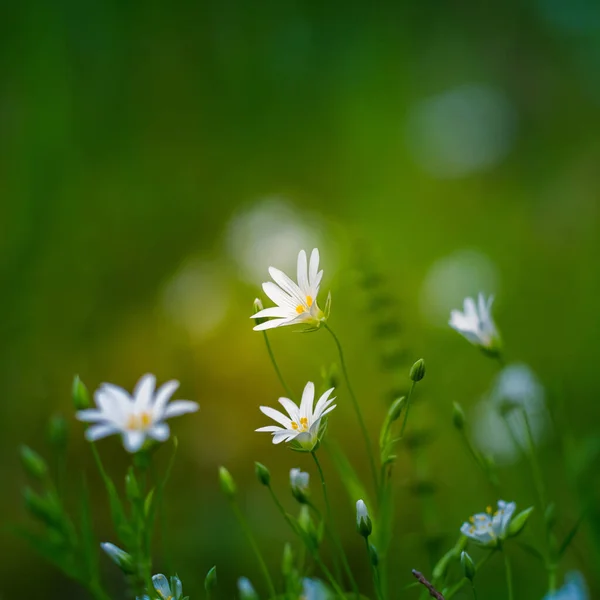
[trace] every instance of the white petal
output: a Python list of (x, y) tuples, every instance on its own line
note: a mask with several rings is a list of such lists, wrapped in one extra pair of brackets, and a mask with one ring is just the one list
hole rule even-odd
[(274, 434), (272, 440), (274, 444), (278, 444), (284, 441), (288, 441), (290, 439), (290, 435), (286, 430), (285, 432), (277, 433)]
[(170, 430), (168, 424), (164, 423), (158, 423), (149, 429), (147, 433), (151, 437), (158, 441), (163, 442), (168, 439), (170, 434)]
[(280, 412), (270, 407), (260, 406), (260, 409), (262, 413), (279, 423), (286, 429), (291, 429), (291, 423), (290, 419)]
[(324, 409), (327, 402), (331, 402), (336, 398), (329, 399), (330, 394), (332, 393), (335, 388), (331, 387), (329, 390), (325, 391), (319, 399), (314, 409), (314, 415), (317, 415), (320, 411)]
[(285, 408), (289, 415), (292, 421), (299, 421), (300, 416), (298, 406), (291, 400), (284, 397), (277, 399), (281, 405)]
[(267, 432), (272, 433), (280, 431), (287, 431), (281, 427), (277, 426), (265, 426), (255, 430), (255, 432)]
[(133, 400), (127, 391), (120, 387), (109, 383), (103, 383), (99, 389), (95, 393), (95, 400), (97, 405), (104, 411), (103, 404), (106, 402), (110, 404), (118, 403), (120, 405), (131, 404)]
[(295, 311), (298, 301), (285, 292), (278, 286), (271, 282), (266, 282), (262, 284), (262, 286), (265, 293), (273, 302), (279, 306), (286, 307), (291, 311)]
[(475, 302), (472, 297), (467, 297), (464, 301), (464, 314), (466, 318), (478, 320), (477, 310)]
[(195, 412), (200, 409), (198, 403), (192, 401), (182, 400), (179, 400), (169, 403), (163, 413), (163, 418), (165, 419), (181, 415), (188, 413)]
[(309, 269), (309, 282), (311, 287), (314, 288), (318, 286), (317, 278), (319, 263), (320, 258), (318, 249), (314, 248), (311, 253)]
[(161, 574), (157, 574), (152, 577), (152, 582), (155, 589), (164, 599), (171, 598), (171, 590), (167, 578)]
[(337, 405), (333, 405), (323, 410), (323, 411), (318, 417), (318, 419), (322, 418), (324, 416), (329, 413), (336, 408)]
[(85, 409), (76, 412), (76, 417), (79, 421), (86, 422), (104, 421), (107, 420), (107, 416), (102, 411), (95, 409)]
[(277, 285), (292, 298), (296, 300), (298, 304), (306, 304), (306, 297), (305, 295), (295, 282), (294, 282), (284, 273), (278, 269), (270, 266), (269, 273)]
[(301, 417), (308, 418), (312, 416), (312, 411), (315, 393), (315, 387), (313, 382), (308, 382), (303, 390), (300, 407), (300, 413)]
[(151, 405), (155, 388), (156, 380), (155, 376), (151, 374), (144, 374), (137, 383), (134, 389), (133, 394), (134, 401), (136, 406), (136, 410), (145, 411)]
[(297, 264), (297, 272), (298, 286), (302, 291), (305, 296), (310, 294), (310, 289), (308, 275), (307, 257), (305, 251), (301, 250), (298, 255)]
[(123, 442), (125, 449), (129, 452), (133, 453), (138, 451), (142, 446), (145, 440), (145, 435), (142, 431), (134, 430), (132, 431), (125, 431), (123, 434)]
[(261, 331), (265, 330), (293, 324), (293, 319), (285, 318), (275, 319), (264, 322), (253, 327), (253, 330), (257, 331)]
[(85, 437), (88, 441), (92, 442), (98, 440), (116, 433), (120, 430), (113, 425), (109, 424), (97, 424), (99, 425), (94, 425), (88, 428), (85, 433)]
[(285, 307), (277, 306), (264, 309), (253, 315), (249, 318), (257, 319), (255, 318), (286, 317), (295, 316), (295, 310), (292, 316), (290, 309)]
[(155, 395), (153, 409), (154, 420), (160, 420), (164, 414), (167, 403), (179, 386), (179, 381), (175, 380), (170, 380), (161, 386), (157, 391)]

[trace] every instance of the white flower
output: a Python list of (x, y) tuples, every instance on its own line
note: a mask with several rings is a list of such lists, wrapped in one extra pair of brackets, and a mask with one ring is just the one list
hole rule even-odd
[(565, 584), (558, 590), (556, 592), (547, 594), (543, 600), (589, 600), (588, 590), (583, 577), (579, 572), (569, 572), (565, 578)]
[(302, 582), (303, 588), (301, 600), (327, 600), (333, 597), (332, 593), (328, 589), (324, 583), (318, 579), (304, 578)]
[(310, 476), (308, 472), (304, 472), (297, 468), (292, 468), (290, 471), (290, 484), (293, 496), (301, 503), (305, 503), (309, 493), (309, 486)]
[(126, 573), (132, 573), (134, 569), (133, 562), (131, 555), (112, 543), (108, 542), (104, 542), (100, 544), (101, 548), (114, 563), (118, 566)]
[(273, 267), (269, 267), (269, 272), (275, 283), (270, 282), (262, 283), (265, 294), (278, 306), (262, 309), (250, 318), (258, 319), (273, 317), (273, 319), (257, 324), (253, 330), (264, 330), (287, 325), (308, 324), (317, 329), (328, 316), (318, 307), (317, 298), (323, 271), (319, 271), (319, 252), (316, 247), (311, 254), (309, 266), (307, 262), (306, 252), (302, 250), (298, 253), (297, 272), (298, 284), (294, 282), (283, 272)]
[(273, 444), (293, 441), (305, 450), (310, 451), (314, 448), (318, 441), (319, 428), (322, 417), (332, 411), (337, 406), (332, 404), (336, 398), (328, 398), (335, 388), (328, 389), (319, 399), (313, 411), (315, 388), (313, 382), (308, 382), (303, 391), (300, 408), (292, 400), (283, 397), (279, 399), (280, 404), (284, 407), (289, 416), (287, 416), (281, 412), (272, 408), (264, 406), (260, 407), (261, 412), (282, 426), (268, 426), (259, 428), (255, 431), (273, 433)]
[(356, 503), (356, 514), (357, 528), (360, 534), (367, 538), (371, 534), (372, 530), (372, 523), (368, 511), (367, 507), (365, 503), (361, 498)]
[(481, 292), (478, 296), (477, 306), (473, 298), (467, 297), (464, 301), (464, 313), (457, 310), (452, 310), (449, 325), (469, 341), (473, 344), (480, 347), (484, 350), (494, 353), (498, 351), (500, 346), (500, 337), (491, 315), (491, 307), (494, 299), (492, 295), (486, 300)]
[(138, 381), (132, 395), (121, 388), (112, 384), (105, 383), (95, 392), (94, 397), (97, 408), (77, 411), (77, 418), (81, 421), (95, 423), (87, 429), (85, 436), (88, 441), (94, 441), (113, 434), (121, 434), (125, 449), (130, 452), (138, 452), (148, 437), (160, 441), (168, 439), (170, 433), (169, 426), (163, 421), (169, 418), (198, 410), (199, 406), (194, 402), (183, 400), (174, 401), (168, 404), (169, 399), (178, 387), (180, 382), (173, 380), (165, 383), (155, 392), (156, 379), (154, 375), (146, 374)]
[(464, 535), (473, 540), (480, 545), (489, 547), (497, 545), (499, 540), (504, 539), (516, 507), (514, 502), (506, 502), (499, 500), (497, 504), (497, 509), (495, 512), (490, 505), (488, 506), (485, 513), (479, 513), (474, 515), (469, 518), (468, 522), (463, 523), (460, 531)]
[(244, 577), (240, 577), (237, 582), (238, 591), (242, 600), (257, 600), (258, 596), (251, 582), (248, 578)]
[[(174, 576), (170, 578), (170, 584), (167, 578), (162, 574), (157, 574), (152, 577), (152, 583), (155, 590), (158, 595), (160, 600), (181, 600), (183, 597), (182, 583), (178, 577)], [(136, 600), (151, 600), (147, 594)]]

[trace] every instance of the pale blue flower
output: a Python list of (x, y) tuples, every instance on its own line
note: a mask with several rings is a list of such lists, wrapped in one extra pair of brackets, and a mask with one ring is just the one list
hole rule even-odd
[[(156, 593), (158, 594), (158, 598), (155, 600), (186, 600), (183, 596), (182, 584), (179, 578), (176, 576), (171, 577), (170, 581), (162, 574), (157, 574), (152, 577), (152, 583)], [(139, 597), (135, 600), (153, 600), (147, 594), (139, 598)]]
[(513, 502), (506, 502), (499, 500), (497, 504), (497, 511), (490, 506), (487, 507), (486, 512), (473, 515), (461, 526), (461, 533), (481, 546), (489, 547), (493, 547), (497, 546), (499, 541), (505, 537), (510, 523), (517, 505)]
[(302, 583), (303, 585), (302, 600), (329, 600), (334, 597), (330, 591), (323, 582), (318, 579), (304, 578)]
[(565, 584), (557, 591), (544, 596), (543, 600), (589, 600), (590, 598), (584, 578), (579, 572), (569, 572), (565, 578)]

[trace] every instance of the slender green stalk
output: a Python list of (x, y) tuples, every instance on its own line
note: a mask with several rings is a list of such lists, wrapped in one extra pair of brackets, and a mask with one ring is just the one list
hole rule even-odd
[(379, 574), (377, 567), (371, 559), (371, 552), (368, 537), (364, 537), (367, 551), (367, 555), (372, 572), (373, 582), (376, 594), (378, 600), (383, 600), (383, 596)]
[(335, 592), (340, 598), (342, 600), (347, 600), (346, 596), (327, 567), (323, 562), (318, 553), (314, 553), (313, 558), (315, 562), (323, 572), (329, 581), (333, 588)]
[(230, 500), (233, 511), (241, 527), (245, 534), (258, 562), (269, 591), (270, 598), (276, 598), (276, 593), (275, 588), (270, 574), (265, 561), (255, 540), (251, 530), (245, 518), (235, 500)]
[(283, 376), (276, 360), (273, 351), (266, 331), (263, 331), (263, 334), (267, 350), (275, 371), (279, 380), (287, 394), (290, 399), (294, 399), (293, 393), (283, 377)]
[[(330, 538), (337, 550), (342, 561), (342, 564), (350, 582), (352, 588), (358, 598), (361, 595), (351, 569), (342, 544), (334, 530), (333, 519), (331, 508), (328, 496), (325, 478), (320, 462), (314, 450), (311, 453), (318, 470), (321, 482), (326, 509), (327, 519), (325, 525)], [(313, 509), (315, 508), (311, 503), (310, 505)]]
[(473, 582), (471, 582), (471, 587), (473, 595), (474, 600), (478, 600), (478, 598), (475, 586)]
[[(465, 577), (464, 577), (451, 587), (444, 595), (445, 600), (451, 600), (452, 597), (456, 595), (469, 580)], [(496, 554), (496, 550), (492, 550), (487, 553), (484, 557), (475, 567), (475, 572), (478, 573), (485, 564), (490, 560), (492, 556)]]
[(510, 560), (506, 551), (503, 551), (504, 557), (505, 568), (507, 587), (508, 596), (508, 600), (513, 600), (514, 598), (513, 586), (512, 575), (512, 569), (511, 565)]
[(373, 452), (369, 436), (358, 401), (351, 385), (345, 361), (342, 347), (338, 338), (326, 322), (323, 325), (333, 338), (337, 348), (345, 380), (355, 412), (357, 416), (366, 447), (375, 487), (376, 492), (378, 489), (378, 476)]
[(415, 381), (412, 381), (407, 397), (406, 406), (404, 417), (401, 429), (400, 436), (401, 440), (404, 436), (405, 428), (406, 427), (409, 411), (412, 394), (416, 383)]
[(524, 408), (521, 408), (521, 413), (524, 420), (527, 442), (528, 456), (530, 463), (536, 491), (543, 515), (547, 509), (545, 488), (536, 450), (530, 423), (526, 412)]

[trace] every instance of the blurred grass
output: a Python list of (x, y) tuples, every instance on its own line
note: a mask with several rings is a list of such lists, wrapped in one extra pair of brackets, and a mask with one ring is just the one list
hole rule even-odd
[[(0, 447), (4, 485), (0, 508), (6, 523), (23, 520), (16, 446), (23, 441), (41, 449), (45, 420), (56, 410), (72, 415), (68, 395), (72, 374), (79, 373), (92, 389), (103, 380), (130, 388), (144, 371), (182, 380), (181, 395), (201, 402), (202, 413), (175, 425), (183, 449), (168, 494), (171, 511), (169, 548), (186, 589), (194, 590), (210, 566), (217, 562), (221, 581), (256, 572), (253, 561), (216, 489), (216, 466), (226, 463), (245, 491), (244, 503), (272, 565), (279, 562), (285, 528), (270, 519), (271, 508), (253, 476), (253, 459), (271, 466), (284, 494), (289, 466), (309, 466), (252, 430), (263, 423), (256, 405), (273, 402), (281, 393), (259, 336), (251, 331), (251, 303), (270, 263), (281, 267), (278, 254), (259, 266), (260, 278), (244, 272), (228, 241), (232, 222), (266, 196), (281, 195), (302, 219), (317, 219), (325, 274), (323, 290), (333, 289), (333, 323), (344, 344), (373, 435), (381, 421), (387, 389), (403, 384), (404, 370), (382, 375), (369, 331), (374, 321), (361, 288), (357, 257), (368, 253), (395, 299), (402, 328), (398, 336), (408, 362), (424, 355), (429, 372), (418, 394), (410, 425), (435, 431), (427, 456), (437, 485), (438, 526), (452, 537), (466, 516), (492, 500), (450, 427), (452, 400), (471, 407), (487, 389), (496, 369), (446, 327), (429, 321), (423, 286), (436, 260), (469, 248), (487, 257), (497, 276), (497, 317), (511, 358), (526, 361), (566, 407), (558, 426), (571, 433), (568, 448), (598, 435), (598, 294), (600, 290), (597, 184), (599, 86), (594, 60), (600, 49), (592, 16), (574, 30), (572, 13), (548, 19), (548, 4), (513, 1), (501, 5), (379, 4), (294, 2), (250, 4), (237, 1), (193, 3), (28, 2), (3, 6), (0, 24), (0, 371), (4, 401), (0, 405)], [(507, 157), (490, 168), (447, 180), (422, 171), (407, 139), (408, 116), (423, 99), (472, 81), (503, 90), (517, 113), (517, 135)], [(224, 317), (201, 335), (194, 335), (165, 309), (165, 285), (192, 256), (213, 266), (225, 279)], [(12, 549), (0, 566), (0, 592), (6, 595), (79, 594), (10, 535), (2, 544)], [(336, 356), (324, 333), (303, 337), (279, 330), (271, 340), (290, 383), (298, 390)], [(569, 458), (555, 436), (543, 448), (543, 464), (551, 495), (560, 503), (565, 528), (578, 517), (582, 494), (597, 507), (600, 491), (595, 476), (585, 484), (565, 475), (560, 464)], [(427, 560), (415, 534), (422, 530), (417, 501), (404, 490), (398, 495), (397, 533), (391, 555), (402, 567), (396, 585), (410, 583), (410, 568), (427, 569)], [(584, 571), (598, 593), (600, 521), (596, 513), (580, 534), (566, 564)], [(365, 467), (349, 407), (342, 402), (331, 429), (358, 466)], [(508, 495), (523, 507), (534, 501), (528, 473), (523, 463), (500, 473)], [(340, 523), (363, 581), (368, 579), (349, 504), (334, 481), (339, 497)], [(520, 596), (542, 597), (544, 576), (523, 554), (515, 564)], [(72, 423), (72, 463), (91, 467), (79, 426)], [(502, 570), (496, 564), (480, 587), (490, 599), (501, 597)], [(97, 530), (110, 540), (102, 490), (90, 470), (98, 511)], [(115, 473), (124, 472), (125, 458), (115, 439), (102, 443)], [(404, 456), (395, 474), (403, 484), (411, 477), (411, 466)], [(108, 566), (118, 598), (118, 574)]]

